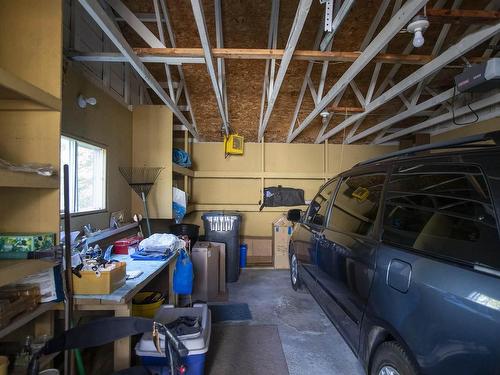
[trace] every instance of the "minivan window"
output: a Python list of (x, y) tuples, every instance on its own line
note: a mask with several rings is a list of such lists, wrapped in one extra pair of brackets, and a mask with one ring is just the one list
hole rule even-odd
[(464, 165), (415, 164), (398, 167), (391, 177), (387, 190), (383, 237), (384, 241), (456, 260), (473, 264), (477, 263), (500, 269), (500, 251), (496, 217), (485, 178), (478, 166)]
[(361, 235), (370, 235), (374, 230), (374, 226), (380, 203), (380, 198), (385, 179), (385, 174), (372, 174), (366, 175), (353, 176), (343, 179), (338, 190), (334, 203), (329, 224), (330, 229), (343, 232), (353, 233)]
[(321, 226), (325, 225), (325, 220), (327, 212), (331, 198), (335, 190), (337, 183), (337, 178), (327, 185), (322, 189), (320, 191), (313, 200), (310, 205), (306, 217), (306, 222)]

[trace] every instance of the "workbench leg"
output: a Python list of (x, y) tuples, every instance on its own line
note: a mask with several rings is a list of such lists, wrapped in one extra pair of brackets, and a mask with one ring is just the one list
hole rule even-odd
[(169, 282), (168, 299), (169, 304), (176, 306), (178, 305), (178, 295), (174, 292), (173, 285), (173, 277), (175, 269), (175, 262), (173, 262), (168, 265)]
[[(131, 359), (131, 339), (129, 335), (128, 337), (120, 339), (114, 342), (114, 371), (119, 371), (130, 367)], [(131, 302), (119, 308), (115, 309), (115, 317), (131, 317)]]

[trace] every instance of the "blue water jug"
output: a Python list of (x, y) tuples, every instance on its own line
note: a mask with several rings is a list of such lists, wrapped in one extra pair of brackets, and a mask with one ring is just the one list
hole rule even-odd
[(181, 250), (179, 254), (176, 262), (176, 266), (173, 277), (173, 289), (176, 294), (192, 294), (193, 284), (193, 266), (189, 256), (186, 250)]

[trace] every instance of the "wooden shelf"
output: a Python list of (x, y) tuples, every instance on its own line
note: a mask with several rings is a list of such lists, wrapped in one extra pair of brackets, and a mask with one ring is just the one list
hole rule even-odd
[(61, 99), (57, 98), (26, 81), (5, 70), (0, 67), (0, 110), (48, 110), (61, 111), (62, 105)]
[(35, 173), (15, 172), (4, 169), (0, 169), (0, 187), (30, 188), (42, 188), (55, 189), (59, 188), (60, 183), (59, 176), (55, 175), (51, 176), (42, 176)]
[(53, 261), (39, 260), (29, 260), (23, 259), (21, 260), (0, 260), (0, 287), (9, 284), (13, 283), (27, 276), (35, 274), (44, 271), (53, 267), (56, 265)]
[(246, 179), (259, 179), (263, 178), (268, 179), (301, 179), (322, 180), (326, 178), (331, 178), (331, 176), (326, 176), (322, 173), (292, 172), (251, 172), (229, 171), (194, 171), (194, 178), (223, 178)]
[(196, 211), (195, 206), (194, 204), (190, 203), (188, 203), (186, 211), (186, 215), (187, 215)]
[(172, 163), (172, 169), (173, 173), (174, 173), (185, 176), (194, 177), (195, 173), (191, 169), (179, 166), (178, 164), (174, 163)]
[(9, 325), (0, 330), (0, 338), (4, 337), (12, 332), (25, 325), (34, 319), (48, 311), (52, 310), (57, 304), (53, 302), (41, 303), (35, 310), (34, 310), (14, 318), (9, 324)]
[[(253, 212), (259, 212), (261, 207), (257, 204), (198, 204), (194, 203), (188, 206), (188, 213), (189, 211), (189, 206), (191, 206), (191, 212), (196, 211), (230, 211)], [(264, 207), (261, 212), (286, 212), (292, 208), (298, 208), (296, 207)], [(308, 206), (298, 206), (303, 209), (304, 209)]]

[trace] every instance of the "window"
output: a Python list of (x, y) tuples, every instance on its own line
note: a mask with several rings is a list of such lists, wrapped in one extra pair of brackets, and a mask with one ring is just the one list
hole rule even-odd
[(64, 136), (61, 139), (61, 197), (60, 210), (64, 211), (63, 182), (63, 165), (68, 163), (69, 167), (70, 203), (70, 213), (81, 213), (102, 210), (106, 209), (106, 150), (100, 147)]
[(413, 165), (399, 167), (389, 183), (384, 218), (384, 241), (464, 262), (471, 263), (478, 263), (500, 269), (500, 252), (497, 225), (494, 210), (484, 176), (477, 166), (457, 165), (448, 166), (444, 165), (432, 164), (430, 165)]
[(311, 203), (308, 211), (306, 217), (306, 222), (321, 226), (325, 224), (325, 219), (329, 203), (334, 192), (337, 184), (337, 180), (333, 180), (318, 193)]
[(370, 235), (374, 230), (374, 226), (380, 203), (380, 198), (385, 179), (385, 175), (381, 174), (356, 176), (345, 178), (340, 185), (333, 207), (329, 228), (338, 231), (363, 235)]

